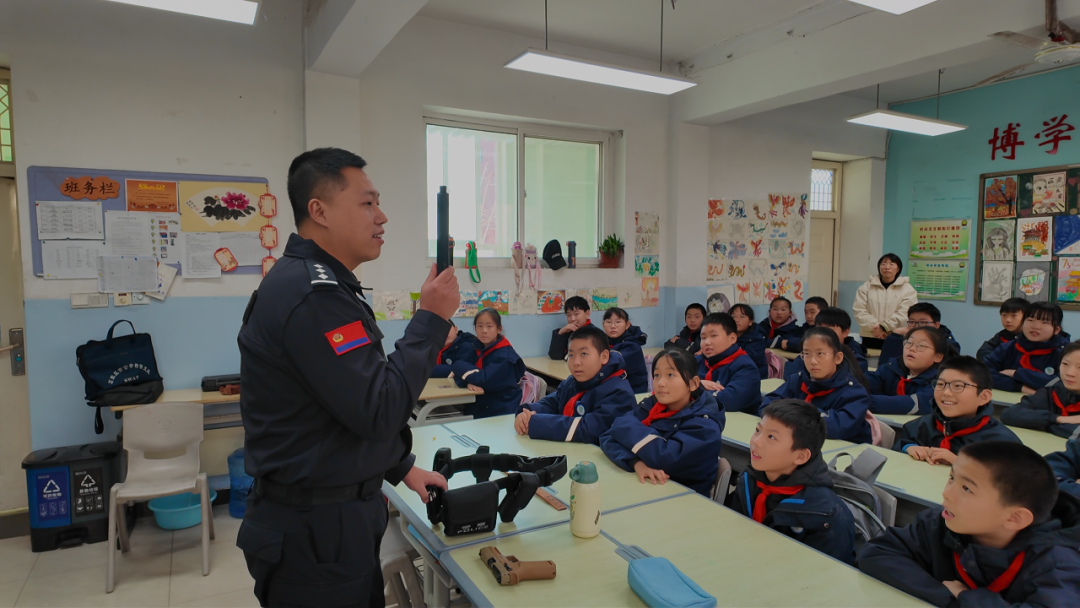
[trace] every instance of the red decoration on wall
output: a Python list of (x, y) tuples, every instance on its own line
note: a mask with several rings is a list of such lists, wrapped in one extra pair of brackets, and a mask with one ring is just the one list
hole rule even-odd
[(1073, 126), (1065, 122), (1068, 114), (1062, 114), (1060, 117), (1056, 116), (1047, 121), (1043, 121), (1044, 130), (1040, 133), (1035, 135), (1035, 139), (1046, 138), (1039, 146), (1053, 145), (1052, 149), (1046, 151), (1047, 154), (1057, 154), (1060, 142), (1071, 140), (1072, 137), (1064, 134), (1074, 130)]
[(1024, 145), (1026, 143), (1019, 139), (1019, 135), (1017, 128), (1021, 126), (1020, 123), (1008, 123), (1008, 126), (1004, 132), (999, 134), (999, 128), (995, 127), (993, 136), (988, 142), (992, 147), (991, 160), (995, 160), (998, 152), (1002, 152), (1002, 158), (1015, 161), (1016, 147)]

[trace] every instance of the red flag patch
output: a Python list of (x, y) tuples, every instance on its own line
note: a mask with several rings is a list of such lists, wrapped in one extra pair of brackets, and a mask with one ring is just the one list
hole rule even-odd
[(365, 330), (361, 321), (357, 321), (348, 325), (333, 330), (325, 334), (329, 342), (335, 353), (339, 356), (357, 348), (370, 344), (370, 340)]

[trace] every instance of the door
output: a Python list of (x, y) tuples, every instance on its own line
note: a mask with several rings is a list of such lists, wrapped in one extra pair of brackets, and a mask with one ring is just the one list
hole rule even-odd
[(833, 262), (835, 241), (834, 237), (836, 218), (818, 217), (812, 213), (811, 222), (809, 257), (809, 291), (806, 296), (822, 296), (832, 304), (836, 303), (833, 297), (834, 273)]
[[(27, 375), (11, 376), (10, 353), (1, 353), (0, 358), (0, 513), (27, 507), (25, 476), (21, 468), (22, 459), (29, 453), (31, 445), (30, 434), (28, 385)], [(8, 346), (8, 329), (24, 327), (24, 308), (21, 259), (15, 181), (8, 178), (0, 178), (0, 346)]]
[(837, 294), (839, 270), (839, 253), (838, 240), (840, 232), (840, 207), (843, 164), (832, 162), (814, 160), (812, 164), (810, 201), (811, 215), (811, 224), (809, 250), (809, 290), (806, 296), (819, 296), (824, 298), (832, 305), (837, 305)]

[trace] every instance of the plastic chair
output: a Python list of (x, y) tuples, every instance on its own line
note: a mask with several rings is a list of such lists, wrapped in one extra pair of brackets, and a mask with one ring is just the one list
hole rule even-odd
[[(107, 580), (106, 593), (114, 591), (115, 555), (118, 538), (121, 551), (125, 553), (131, 549), (128, 533), (121, 510), (124, 503), (196, 491), (200, 496), (202, 515), (202, 548), (203, 576), (209, 575), (209, 541), (215, 537), (207, 476), (200, 472), (199, 447), (203, 439), (203, 405), (196, 403), (155, 403), (127, 410), (124, 417), (124, 445), (128, 458), (128, 469), (125, 481), (112, 486), (109, 501), (109, 527)], [(156, 454), (174, 454), (184, 449), (184, 454), (162, 458), (152, 458)]]
[[(391, 521), (384, 534), (380, 548), (380, 560), (385, 587), (384, 591), (388, 605), (392, 603), (401, 608), (421, 608), (425, 606), (422, 585), (413, 563), (420, 555), (409, 543), (401, 529), (400, 523)], [(401, 515), (391, 515), (392, 519)]]
[(730, 481), (732, 474), (732, 468), (729, 462), (724, 458), (720, 457), (718, 460), (718, 469), (717, 478), (710, 493), (710, 497), (713, 501), (723, 505), (730, 490)]

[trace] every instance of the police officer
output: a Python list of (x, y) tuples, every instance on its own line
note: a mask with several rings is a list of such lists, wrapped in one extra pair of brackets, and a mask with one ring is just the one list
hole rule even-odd
[(301, 154), (290, 165), (287, 188), (299, 234), (291, 234), (282, 259), (269, 272), (249, 301), (238, 339), (241, 355), (241, 410), (245, 431), (245, 467), (255, 482), (237, 539), (255, 583), (255, 593), (262, 606), (384, 606), (379, 546), (389, 518), (381, 482), (403, 483), (427, 501), (426, 485), (447, 487), (443, 476), (415, 467), (408, 421), (446, 337), (459, 302), (458, 284), (451, 267), (438, 275), (434, 266), (422, 287), (420, 307), (388, 358), (383, 351), (381, 334), (352, 269), (379, 257), (387, 218), (380, 208), (379, 194), (364, 170), (365, 160), (343, 149), (321, 148)]

